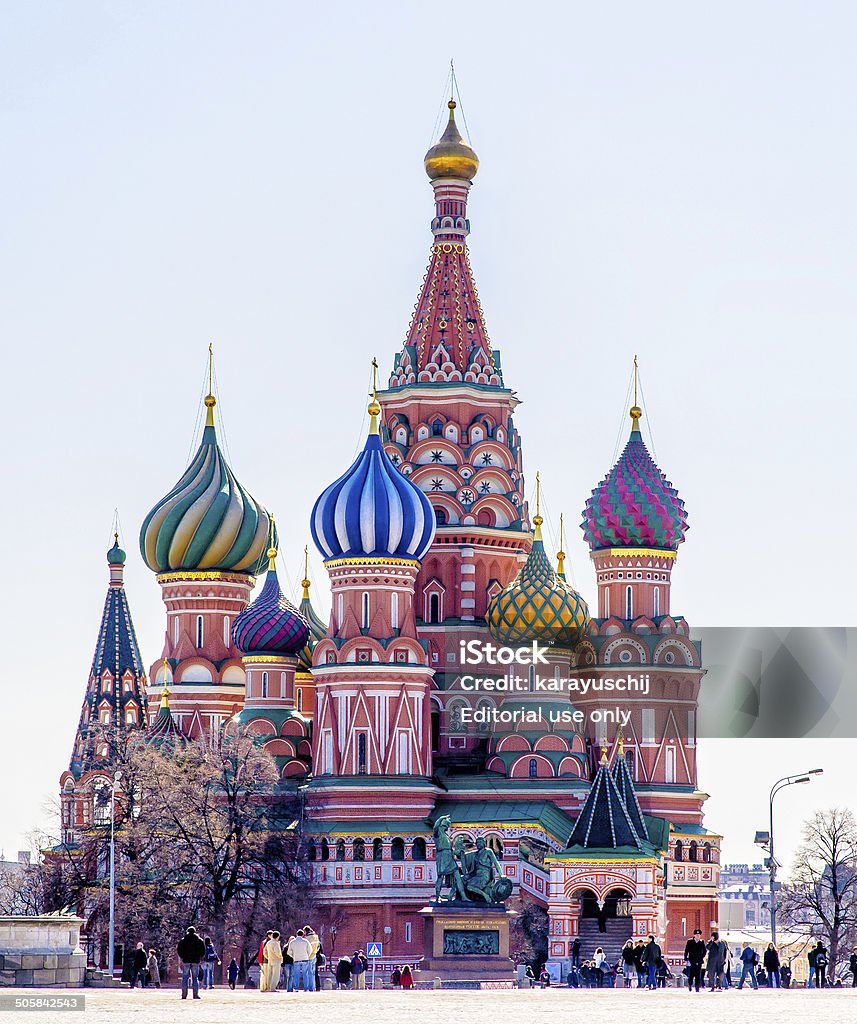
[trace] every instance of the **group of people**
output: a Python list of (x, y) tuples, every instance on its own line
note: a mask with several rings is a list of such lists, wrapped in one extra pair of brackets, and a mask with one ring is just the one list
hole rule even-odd
[(327, 962), (319, 936), (311, 926), (307, 925), (283, 941), (280, 932), (275, 930), (268, 931), (259, 946), (258, 959), (260, 970), (260, 992), (272, 992), (282, 989), (292, 992), (299, 991), (315, 991), (320, 988), (319, 971)]

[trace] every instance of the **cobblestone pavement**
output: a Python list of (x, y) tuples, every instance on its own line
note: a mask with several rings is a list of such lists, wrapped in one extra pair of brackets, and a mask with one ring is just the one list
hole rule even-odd
[[(571, 991), (561, 988), (548, 990), (462, 991), (415, 990), (410, 992), (372, 991), (262, 994), (254, 991), (219, 989), (204, 993), (200, 1001), (182, 1001), (178, 990), (79, 990), (65, 994), (85, 995), (86, 1011), (64, 1017), (68, 1024), (157, 1024), (193, 1020), (206, 1024), (280, 1024), (301, 1018), (311, 1024), (338, 1024), (357, 1019), (362, 1024), (413, 1024), (434, 1021), (452, 1024), (463, 1019), (470, 1024), (572, 1024), (582, 1022), (628, 1024), (664, 1024), (691, 1016), (695, 1024), (843, 1024), (857, 1021), (857, 990), (731, 991), (690, 995), (684, 991), (638, 992), (634, 990)], [(58, 996), (57, 990), (4, 990), (2, 996)], [(57, 1019), (58, 1013), (27, 1012), (25, 1019), (32, 1022)], [(0, 1020), (22, 1019), (2, 1012)]]

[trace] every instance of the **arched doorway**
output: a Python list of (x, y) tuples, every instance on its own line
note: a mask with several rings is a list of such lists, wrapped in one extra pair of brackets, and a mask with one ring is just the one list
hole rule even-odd
[(615, 963), (625, 942), (632, 937), (633, 925), (631, 914), (631, 904), (632, 894), (623, 888), (613, 888), (601, 897), (593, 889), (581, 888), (574, 893), (579, 909), (577, 934), (580, 940), (580, 955), (584, 960), (593, 957), (597, 948), (601, 947), (610, 963)]

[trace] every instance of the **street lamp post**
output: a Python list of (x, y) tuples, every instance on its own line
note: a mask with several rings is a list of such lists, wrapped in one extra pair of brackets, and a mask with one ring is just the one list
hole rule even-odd
[(110, 819), (109, 879), (109, 932), (108, 941), (109, 947), (108, 954), (109, 976), (113, 977), (115, 949), (115, 802), (116, 788), (122, 777), (121, 772), (117, 770), (114, 775), (111, 790)]
[(812, 776), (823, 774), (823, 769), (818, 768), (796, 775), (788, 776), (776, 781), (771, 790), (769, 800), (769, 842), (768, 847), (769, 855), (770, 897), (771, 937), (773, 944), (777, 943), (776, 922), (777, 905), (776, 900), (776, 884), (777, 862), (775, 858), (774, 839), (774, 821), (773, 816), (774, 798), (781, 790), (791, 785), (809, 783)]

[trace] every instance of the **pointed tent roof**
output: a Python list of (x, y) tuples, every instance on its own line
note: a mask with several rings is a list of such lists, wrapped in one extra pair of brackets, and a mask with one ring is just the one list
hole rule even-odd
[(590, 848), (614, 849), (618, 847), (631, 847), (642, 848), (642, 838), (635, 827), (607, 765), (606, 756), (602, 756), (602, 760), (586, 801), (569, 840), (569, 845)]
[(637, 796), (636, 791), (624, 753), (624, 747), (620, 740), (616, 759), (613, 766), (613, 778), (630, 820), (641, 839), (645, 840), (649, 839), (648, 831)]
[[(145, 725), (148, 707), (145, 689), (146, 677), (123, 580), (124, 552), (118, 547), (118, 540), (107, 554), (110, 571), (110, 581), (102, 613), (89, 679), (102, 679), (108, 672), (113, 682), (110, 688), (88, 686), (82, 709), (69, 769), (77, 778), (92, 767), (96, 759), (96, 733), (105, 731), (99, 729), (99, 713), (105, 702), (109, 703), (113, 727), (120, 737), (126, 732)], [(129, 699), (119, 683), (128, 672), (133, 676), (132, 698), (140, 711), (136, 726), (127, 726), (124, 711)]]

